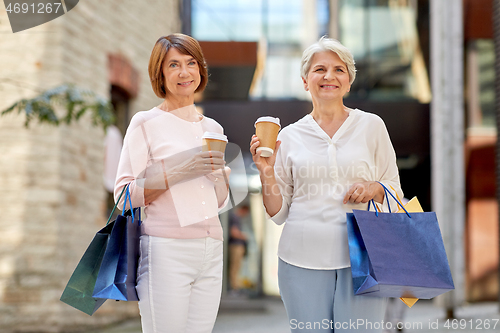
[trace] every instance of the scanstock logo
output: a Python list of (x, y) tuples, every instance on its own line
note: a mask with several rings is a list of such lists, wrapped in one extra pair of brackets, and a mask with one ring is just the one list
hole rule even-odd
[(7, 12), (13, 33), (32, 28), (58, 18), (71, 10), (78, 4), (79, 0), (47, 0), (43, 1), (25, 0), (4, 0), (5, 7)]

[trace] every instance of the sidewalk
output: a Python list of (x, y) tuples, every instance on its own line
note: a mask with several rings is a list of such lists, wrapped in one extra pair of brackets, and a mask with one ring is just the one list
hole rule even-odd
[[(405, 328), (402, 332), (413, 333), (439, 333), (500, 332), (500, 316), (498, 302), (489, 303), (469, 304), (457, 309), (455, 313), (457, 319), (445, 320), (445, 310), (434, 306), (432, 301), (420, 300), (410, 309), (406, 309)], [(219, 314), (214, 328), (213, 333), (289, 333), (290, 331), (286, 314), (281, 300), (276, 297), (264, 297), (266, 298), (252, 299), (224, 298), (221, 303)], [(140, 323), (139, 319), (135, 319), (103, 330), (87, 332), (90, 333), (141, 333)], [(369, 332), (365, 324), (360, 323), (357, 332)]]
[[(236, 298), (227, 297), (222, 299), (219, 312), (213, 332), (214, 333), (290, 333), (288, 325), (286, 313), (280, 298), (276, 297), (270, 297), (254, 299)], [(117, 324), (107, 328), (86, 332), (89, 333), (141, 333), (140, 319), (134, 319), (123, 323)]]
[(500, 319), (499, 306), (497, 302), (468, 304), (455, 310), (455, 319), (446, 320), (445, 315), (445, 310), (434, 306), (433, 302), (428, 300), (419, 300), (413, 308), (407, 310), (406, 314), (405, 323), (406, 328), (404, 332), (432, 333), (449, 332), (459, 332), (463, 333), (470, 332), (500, 332)]

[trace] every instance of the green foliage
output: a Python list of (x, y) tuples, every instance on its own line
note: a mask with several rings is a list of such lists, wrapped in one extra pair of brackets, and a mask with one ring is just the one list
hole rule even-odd
[[(4, 115), (16, 110), (19, 114), (24, 111), (26, 115), (25, 126), (28, 127), (30, 122), (37, 117), (40, 123), (46, 123), (58, 125), (62, 122), (69, 124), (74, 120), (78, 121), (86, 111), (90, 111), (92, 115), (92, 121), (94, 126), (101, 126), (105, 129), (114, 122), (113, 107), (110, 102), (92, 92), (91, 90), (79, 88), (71, 84), (66, 84), (50, 89), (42, 93), (38, 96), (32, 99), (23, 99), (15, 103), (4, 111), (2, 111), (0, 115)], [(66, 110), (66, 114), (63, 118), (58, 118), (54, 108), (57, 106), (63, 106)]]

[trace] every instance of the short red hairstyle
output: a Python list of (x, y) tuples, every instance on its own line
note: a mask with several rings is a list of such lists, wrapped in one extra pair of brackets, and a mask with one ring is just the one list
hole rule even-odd
[(149, 74), (153, 90), (158, 97), (165, 98), (167, 92), (165, 86), (163, 73), (162, 69), (165, 58), (170, 48), (174, 48), (183, 54), (192, 56), (197, 61), (201, 78), (200, 84), (194, 92), (200, 92), (204, 90), (208, 82), (208, 72), (206, 62), (199, 44), (197, 40), (190, 36), (184, 34), (176, 33), (166, 36), (160, 37), (156, 42), (151, 53), (148, 69)]

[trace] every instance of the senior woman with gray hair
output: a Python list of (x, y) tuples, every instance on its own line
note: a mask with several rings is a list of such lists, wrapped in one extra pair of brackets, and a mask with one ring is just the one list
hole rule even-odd
[(367, 209), (368, 202), (372, 199), (378, 203), (380, 209), (387, 211), (386, 196), (380, 182), (402, 197), (395, 153), (384, 123), (381, 118), (376, 115), (343, 105), (343, 98), (350, 89), (356, 73), (353, 57), (348, 49), (336, 40), (323, 37), (304, 51), (301, 66), (301, 74), (305, 90), (311, 92), (313, 108), (312, 112), (280, 131), (274, 155), (264, 158), (256, 150), (260, 144), (258, 136), (253, 135), (250, 150), (260, 174), (264, 205), (271, 219), (278, 225), (285, 223), (280, 240), (278, 253), (279, 261), (278, 271), (280, 292), (289, 318), (291, 331), (326, 332), (346, 332), (351, 331), (380, 332), (387, 299), (353, 295), (346, 222), (346, 213), (356, 209)]

